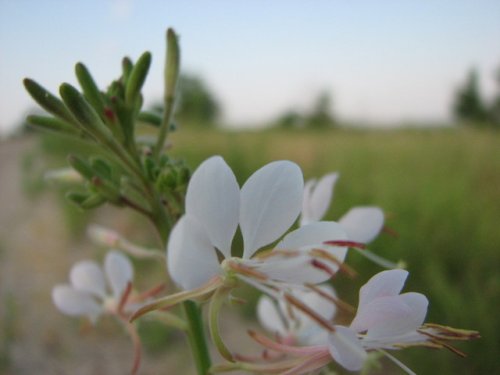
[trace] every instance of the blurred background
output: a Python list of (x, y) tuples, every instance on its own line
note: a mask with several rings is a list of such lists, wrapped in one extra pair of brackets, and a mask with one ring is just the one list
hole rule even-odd
[[(119, 76), (122, 56), (137, 59), (144, 50), (153, 52), (153, 64), (144, 88), (145, 108), (161, 112), (165, 28), (174, 27), (181, 37), (182, 69), (176, 115), (178, 129), (171, 137), (171, 155), (184, 159), (193, 170), (206, 156), (221, 154), (233, 168), (241, 185), (255, 169), (274, 159), (291, 159), (301, 166), (307, 179), (333, 171), (341, 172), (327, 219), (337, 219), (353, 205), (380, 205), (385, 211), (390, 233), (384, 233), (372, 244), (372, 251), (395, 261), (404, 259), (411, 274), (406, 289), (425, 293), (431, 302), (427, 321), (481, 331), (482, 339), (458, 347), (470, 355), (464, 360), (450, 353), (416, 348), (395, 354), (412, 369), (421, 374), (491, 374), (499, 372), (500, 324), (495, 315), (500, 308), (500, 23), (499, 1), (382, 1), (374, 2), (230, 1), (204, 2), (111, 0), (78, 2), (50, 1), (41, 2), (0, 0), (0, 333), (0, 374), (121, 374), (128, 371), (132, 346), (117, 324), (105, 318), (96, 329), (58, 313), (50, 301), (51, 286), (67, 281), (69, 268), (77, 259), (102, 259), (105, 252), (90, 243), (86, 235), (87, 223), (100, 223), (126, 234), (137, 243), (157, 247), (154, 230), (132, 213), (107, 206), (84, 213), (63, 200), (66, 189), (45, 183), (43, 175), (47, 169), (65, 167), (68, 150), (78, 153), (83, 145), (30, 129), (23, 120), (27, 114), (40, 112), (21, 86), (23, 77), (32, 77), (54, 93), (61, 82), (77, 83), (73, 71), (76, 61), (85, 63), (101, 88)], [(141, 374), (156, 374), (162, 372), (193, 373), (183, 337), (147, 322), (140, 326), (146, 351)], [(347, 261), (362, 275), (353, 282), (341, 277), (335, 282), (341, 296), (355, 305), (359, 286), (380, 269), (352, 253)], [(226, 329), (231, 343), (242, 346), (251, 345), (244, 327), (255, 325), (251, 303), (240, 309), (229, 309)], [(146, 287), (165, 279), (162, 265), (136, 262), (138, 283)], [(390, 363), (380, 373), (401, 373)]]

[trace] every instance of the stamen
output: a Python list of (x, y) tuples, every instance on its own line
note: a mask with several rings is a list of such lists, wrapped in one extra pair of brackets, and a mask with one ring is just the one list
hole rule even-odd
[(304, 285), (312, 290), (325, 299), (331, 302), (337, 306), (339, 308), (345, 311), (353, 314), (356, 312), (356, 308), (346, 302), (327, 293), (315, 285), (310, 283), (305, 283)]
[(430, 341), (442, 346), (443, 347), (449, 350), (455, 354), (459, 356), (464, 358), (468, 356), (463, 352), (448, 344), (443, 342), (444, 341), (439, 340), (439, 337), (424, 331), (424, 330), (419, 329), (416, 331), (431, 338), (431, 340)]
[(362, 249), (366, 249), (366, 244), (358, 242), (353, 241), (341, 240), (337, 240), (333, 241), (326, 241), (322, 243), (333, 246), (350, 247)]
[(277, 256), (290, 257), (295, 257), (301, 255), (301, 252), (297, 250), (283, 249), (273, 249), (258, 254), (253, 258), (261, 260), (266, 259)]
[(422, 327), (423, 329), (428, 328), (433, 329), (437, 331), (436, 337), (438, 337), (442, 339), (451, 340), (464, 341), (473, 339), (477, 339), (481, 337), (478, 331), (459, 329), (447, 326), (445, 326), (433, 323), (427, 323)]
[(309, 253), (311, 256), (324, 259), (329, 261), (333, 263), (339, 267), (339, 270), (345, 273), (350, 277), (353, 278), (357, 276), (357, 272), (353, 269), (341, 261), (336, 257), (332, 254), (325, 250), (324, 249), (314, 248)]
[(330, 332), (335, 332), (335, 329), (329, 321), (325, 319), (320, 315), (306, 305), (301, 301), (295, 297), (285, 292), (284, 297), (286, 301), (287, 301), (306, 314), (311, 318)]

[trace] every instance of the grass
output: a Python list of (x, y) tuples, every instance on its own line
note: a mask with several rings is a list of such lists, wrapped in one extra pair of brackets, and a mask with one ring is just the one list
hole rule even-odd
[[(234, 132), (198, 129), (184, 129), (171, 135), (172, 154), (184, 158), (193, 169), (203, 160), (213, 154), (221, 154), (234, 169), (240, 184), (259, 167), (272, 160), (289, 159), (298, 163), (303, 169), (306, 178), (317, 177), (331, 171), (340, 171), (341, 177), (335, 189), (334, 201), (326, 218), (337, 219), (353, 205), (379, 205), (386, 211), (387, 225), (398, 234), (397, 238), (383, 233), (371, 246), (371, 250), (393, 260), (404, 259), (411, 274), (405, 290), (423, 292), (430, 300), (428, 321), (459, 327), (480, 330), (482, 339), (458, 346), (470, 355), (465, 360), (448, 353), (416, 348), (397, 354), (409, 367), (422, 374), (497, 373), (500, 348), (500, 322), (495, 315), (500, 308), (500, 133), (483, 130), (461, 129), (373, 131), (361, 130), (336, 130), (317, 132), (275, 130), (256, 132)], [(342, 277), (335, 280), (336, 287), (350, 302), (356, 304), (358, 287), (380, 269), (352, 253), (347, 260), (362, 275), (353, 282)]]

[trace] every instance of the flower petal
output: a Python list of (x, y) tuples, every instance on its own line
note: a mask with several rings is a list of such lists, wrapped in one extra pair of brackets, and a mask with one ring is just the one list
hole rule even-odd
[(303, 179), (301, 170), (296, 164), (289, 161), (276, 161), (268, 164), (257, 171), (248, 179), (242, 188), (240, 199), (240, 225), (243, 237), (244, 245), (243, 257), (248, 258), (258, 249), (278, 239), (293, 224), (300, 212), (301, 208), (303, 192)]
[(338, 173), (331, 173), (324, 176), (314, 185), (315, 180), (311, 184), (307, 183), (304, 192), (303, 208), (302, 210), (301, 225), (302, 225), (321, 220), (326, 213), (330, 205), (332, 198), (334, 185), (339, 177)]
[(214, 156), (204, 161), (196, 170), (193, 174), (189, 183), (186, 196), (186, 213), (197, 218), (204, 228), (213, 246), (217, 248), (227, 257), (231, 257), (231, 244), (238, 225), (240, 196), (238, 184), (234, 174), (221, 156)]
[(363, 309), (363, 307), (375, 299), (380, 297), (391, 296), (397, 296), (401, 291), (408, 276), (408, 271), (399, 269), (383, 271), (375, 275), (364, 285), (360, 288), (358, 309)]
[(411, 311), (412, 315), (412, 320), (414, 321), (415, 329), (421, 326), (424, 322), (425, 318), (427, 314), (428, 306), (429, 303), (427, 297), (420, 293), (410, 292), (408, 293), (404, 293), (399, 296), (404, 302), (404, 303), (408, 305)]
[(349, 240), (355, 241), (363, 243), (367, 243), (373, 240), (379, 234), (383, 227), (384, 221), (384, 213), (379, 207), (354, 207), (347, 212), (339, 221), (346, 231), (348, 235)]
[(68, 285), (56, 285), (52, 291), (52, 299), (54, 304), (62, 313), (73, 316), (88, 316), (93, 323), (95, 323), (96, 319), (103, 311), (103, 307), (95, 299), (92, 295), (84, 291), (76, 289)]
[(361, 370), (367, 357), (367, 353), (363, 348), (360, 341), (357, 337), (356, 332), (347, 327), (339, 326), (335, 326), (336, 331), (330, 335), (328, 339), (329, 343), (329, 350), (331, 355), (334, 360), (349, 371), (357, 371)]
[(168, 271), (172, 279), (185, 290), (197, 288), (202, 285), (220, 272), (220, 267), (215, 250), (206, 232), (197, 219), (188, 215), (184, 215), (177, 223), (172, 230), (167, 247), (167, 265)]
[(132, 282), (133, 278), (133, 268), (129, 259), (119, 251), (112, 250), (107, 253), (105, 260), (104, 266), (107, 279), (111, 287), (114, 297), (118, 300), (120, 299), (129, 282)]
[(70, 275), (70, 280), (72, 285), (75, 289), (93, 294), (104, 299), (106, 296), (106, 287), (104, 275), (99, 265), (95, 262), (86, 260), (78, 262), (71, 268)]
[(269, 297), (263, 294), (258, 301), (257, 310), (257, 316), (260, 323), (264, 328), (270, 332), (279, 334), (286, 337), (289, 333), (284, 324), (282, 316), (278, 310), (278, 307), (274, 301)]
[[(335, 257), (338, 261), (343, 262), (347, 252), (347, 247), (331, 246), (323, 243), (329, 241), (346, 240), (347, 237), (343, 229), (338, 223), (322, 221), (306, 225), (295, 230), (287, 234), (283, 239), (276, 247), (277, 249), (292, 250), (297, 250), (307, 252), (313, 249), (319, 249), (327, 251), (331, 255)], [(308, 269), (304, 269), (300, 273), (295, 272), (295, 277), (300, 276), (301, 279), (307, 279), (308, 282), (315, 283), (323, 282), (332, 276), (319, 269), (313, 267)], [(332, 263), (325, 260), (324, 261), (334, 273), (338, 270), (338, 265)]]
[(427, 310), (428, 302), (426, 297), (418, 293), (407, 293), (402, 295), (387, 297), (381, 297), (374, 300), (360, 310), (351, 324), (351, 328), (359, 332), (367, 330), (366, 337), (372, 339), (396, 340), (397, 343), (398, 337), (413, 332), (421, 326), (424, 321)]

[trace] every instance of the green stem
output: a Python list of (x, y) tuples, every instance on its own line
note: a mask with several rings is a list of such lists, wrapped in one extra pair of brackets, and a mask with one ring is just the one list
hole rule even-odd
[(165, 111), (163, 115), (162, 122), (160, 128), (159, 134), (157, 140), (156, 146), (153, 151), (153, 158), (157, 161), (164, 146), (165, 140), (167, 136), (170, 124), (172, 119), (174, 106), (174, 100), (175, 100), (174, 96), (171, 96), (165, 99)]
[(211, 361), (205, 336), (201, 315), (201, 311), (197, 304), (193, 301), (187, 301), (183, 303), (184, 309), (189, 328), (188, 333), (188, 337), (198, 373), (200, 375), (207, 375), (211, 365)]

